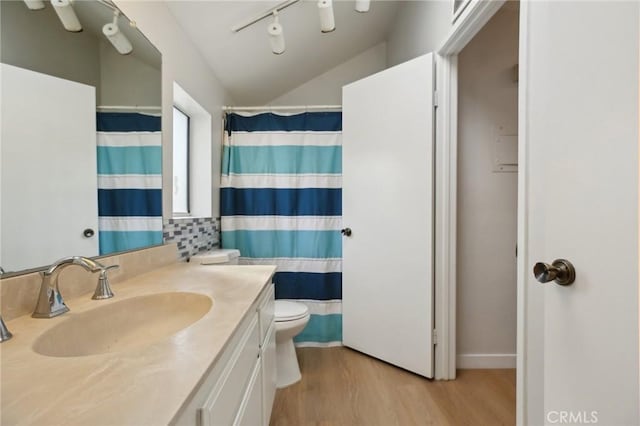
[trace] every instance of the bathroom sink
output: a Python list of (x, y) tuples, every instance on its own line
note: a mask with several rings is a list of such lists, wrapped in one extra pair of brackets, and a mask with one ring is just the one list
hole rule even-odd
[(181, 292), (168, 292), (130, 298), (119, 301), (81, 313), (68, 313), (69, 318), (46, 331), (36, 339), (32, 349), (39, 354), (54, 357), (76, 357), (123, 351), (143, 347), (171, 336), (202, 318), (211, 308), (213, 301), (208, 297), (197, 293)]

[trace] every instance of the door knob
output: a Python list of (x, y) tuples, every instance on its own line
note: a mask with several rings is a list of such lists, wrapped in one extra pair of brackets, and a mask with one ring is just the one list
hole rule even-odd
[(563, 259), (555, 259), (551, 265), (541, 262), (539, 262), (534, 265), (533, 272), (537, 280), (542, 283), (553, 281), (560, 285), (566, 286), (572, 284), (575, 280), (576, 275), (574, 266), (567, 260)]
[(344, 235), (348, 237), (349, 236), (351, 236), (352, 232), (351, 228), (347, 228), (349, 227), (342, 229), (341, 232)]

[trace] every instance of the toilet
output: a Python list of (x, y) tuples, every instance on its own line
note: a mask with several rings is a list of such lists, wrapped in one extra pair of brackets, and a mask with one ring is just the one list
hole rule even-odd
[(239, 250), (235, 249), (216, 249), (210, 251), (199, 253), (191, 257), (189, 261), (195, 263), (205, 265), (237, 265), (239, 260), (240, 254)]
[(301, 303), (282, 300), (275, 300), (276, 354), (277, 376), (277, 388), (283, 388), (293, 384), (301, 380), (301, 375), (293, 341), (293, 338), (303, 330), (309, 321), (310, 315), (307, 306)]
[[(276, 358), (277, 378), (276, 382), (277, 388), (284, 388), (301, 380), (301, 375), (293, 341), (293, 338), (305, 328), (309, 320), (310, 316), (307, 306), (301, 303), (283, 300), (275, 300), (274, 310), (276, 339)], [(237, 264), (241, 253), (236, 249), (217, 249), (191, 256), (190, 261), (202, 265), (232, 265)]]

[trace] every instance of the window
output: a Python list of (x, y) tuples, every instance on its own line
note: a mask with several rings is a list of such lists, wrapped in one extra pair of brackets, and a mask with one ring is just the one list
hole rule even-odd
[(190, 169), (189, 154), (190, 122), (190, 117), (174, 106), (173, 111), (173, 211), (174, 215), (189, 215), (190, 211), (189, 207), (189, 173)]
[(218, 193), (220, 174), (214, 170), (214, 164), (220, 164), (220, 150), (214, 150), (212, 134), (212, 121), (210, 113), (205, 109), (178, 84), (174, 81), (173, 88), (174, 122), (173, 166), (174, 172), (171, 193), (173, 193), (173, 217), (212, 218), (213, 206), (218, 201), (213, 195)]

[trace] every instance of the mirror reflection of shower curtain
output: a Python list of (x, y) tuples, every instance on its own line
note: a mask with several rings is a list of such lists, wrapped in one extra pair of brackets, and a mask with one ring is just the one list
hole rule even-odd
[(161, 116), (122, 112), (98, 112), (97, 120), (98, 200), (100, 255), (154, 245), (162, 244), (162, 177)]
[(227, 114), (224, 137), (221, 194), (221, 235), (223, 248), (236, 248), (241, 251), (241, 264), (272, 264), (278, 267), (274, 279), (276, 298), (300, 301), (308, 306), (311, 316), (307, 327), (295, 339), (297, 346), (325, 346), (342, 345), (342, 238), (340, 232), (342, 221), (342, 114), (338, 112), (308, 112), (303, 114), (285, 115), (266, 113), (251, 115)]

